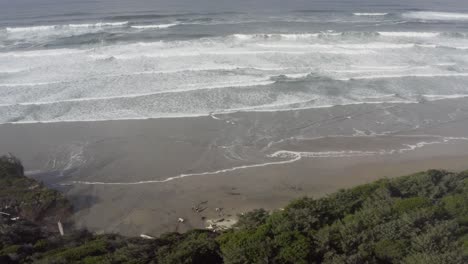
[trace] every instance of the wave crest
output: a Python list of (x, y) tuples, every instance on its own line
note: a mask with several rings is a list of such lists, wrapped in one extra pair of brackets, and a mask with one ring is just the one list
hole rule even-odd
[(444, 12), (422, 11), (413, 11), (415, 12), (411, 12), (403, 13), (403, 17), (408, 18), (414, 19), (429, 20), (453, 21), (468, 21), (468, 13), (462, 13)]

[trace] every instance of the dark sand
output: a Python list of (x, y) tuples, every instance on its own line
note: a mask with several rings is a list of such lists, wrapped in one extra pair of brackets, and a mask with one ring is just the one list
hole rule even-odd
[[(209, 219), (221, 217), (215, 208), (223, 208), (223, 218), (229, 219), (237, 214), (256, 208), (276, 209), (282, 207), (292, 199), (306, 195), (317, 197), (337, 190), (385, 177), (393, 177), (433, 168), (456, 170), (468, 169), (468, 99), (452, 99), (418, 104), (382, 105), (357, 105), (283, 112), (245, 113), (220, 114), (206, 117), (120, 121), (35, 124), (0, 124), (0, 149), (4, 152), (11, 152), (22, 159), (30, 175), (66, 193), (76, 206), (75, 218), (78, 225), (99, 232), (116, 232), (128, 235), (150, 234), (155, 235), (169, 231), (183, 231), (193, 228), (204, 228), (207, 224), (201, 217)], [(191, 208), (206, 201), (200, 206), (207, 209), (199, 213)], [(185, 223), (178, 223), (177, 218), (185, 218)], [(161, 183), (171, 177), (177, 177)]]

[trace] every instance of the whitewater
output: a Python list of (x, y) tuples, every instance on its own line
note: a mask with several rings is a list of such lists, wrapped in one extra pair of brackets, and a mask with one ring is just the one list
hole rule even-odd
[(317, 10), (302, 10), (256, 14), (245, 12), (175, 13), (141, 12), (111, 16), (107, 15), (86, 16), (78, 14), (69, 19), (41, 19), (26, 21), (0, 21), (0, 123), (13, 123), (87, 121), (207, 116), (219, 113), (243, 111), (286, 111), (356, 104), (400, 104), (466, 97), (468, 92), (468, 13), (431, 10), (390, 10)]

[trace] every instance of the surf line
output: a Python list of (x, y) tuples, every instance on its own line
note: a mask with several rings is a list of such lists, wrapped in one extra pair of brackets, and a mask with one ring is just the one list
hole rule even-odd
[[(175, 180), (187, 177), (209, 175), (214, 175), (222, 173), (230, 172), (238, 170), (251, 168), (264, 167), (272, 165), (276, 165), (293, 163), (301, 159), (302, 155), (296, 152), (289, 152), (291, 159), (281, 161), (271, 162), (249, 165), (238, 166), (226, 169), (219, 170), (215, 171), (198, 173), (185, 174), (181, 174), (177, 176), (167, 178), (163, 180), (153, 180), (134, 182), (99, 182), (77, 181), (72, 181), (68, 183), (63, 183), (59, 185), (65, 186), (72, 185), (136, 185), (152, 183), (164, 183)], [(268, 156), (271, 157), (275, 157), (284, 156), (284, 151), (278, 151)]]
[(455, 140), (468, 141), (468, 138), (464, 137), (446, 137), (440, 136), (441, 140), (439, 141), (433, 141), (427, 142), (425, 141), (414, 144), (416, 145), (405, 144), (406, 148), (375, 151), (355, 151), (351, 150), (347, 151), (336, 151), (314, 152), (300, 152), (284, 150), (281, 150), (267, 156), (270, 158), (291, 158), (287, 160), (240, 166), (215, 171), (189, 174), (181, 174), (177, 176), (170, 177), (163, 180), (153, 180), (133, 182), (100, 182), (78, 181), (73, 181), (66, 183), (58, 184), (63, 186), (76, 185), (135, 185), (155, 183), (164, 183), (187, 177), (209, 175), (214, 175), (244, 169), (263, 167), (274, 165), (289, 164), (300, 160), (303, 158), (323, 158), (332, 157), (336, 158), (357, 157), (379, 155), (389, 155), (397, 153), (401, 154), (406, 152), (415, 150), (429, 145), (442, 144)]

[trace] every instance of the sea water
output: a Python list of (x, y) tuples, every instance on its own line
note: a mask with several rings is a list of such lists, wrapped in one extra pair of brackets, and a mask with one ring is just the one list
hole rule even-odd
[(404, 104), (468, 96), (468, 4), (454, 0), (441, 4), (429, 1), (413, 1), (403, 4), (398, 1), (314, 1), (307, 3), (300, 1), (210, 1), (130, 1), (65, 1), (49, 0), (12, 2), (1, 0), (0, 5), (0, 123), (85, 121), (198, 116), (239, 111), (279, 111), (327, 107), (352, 104)]

